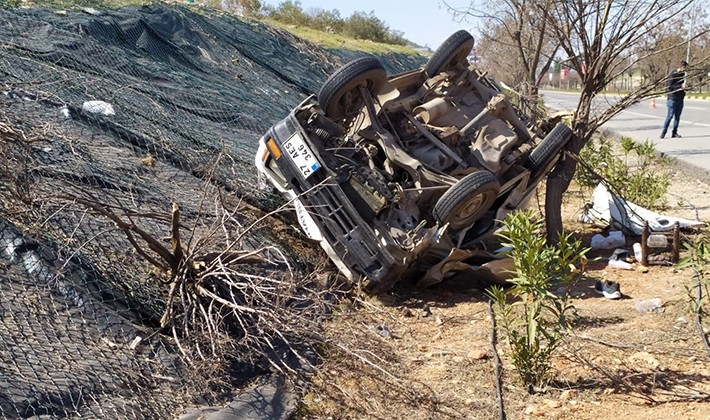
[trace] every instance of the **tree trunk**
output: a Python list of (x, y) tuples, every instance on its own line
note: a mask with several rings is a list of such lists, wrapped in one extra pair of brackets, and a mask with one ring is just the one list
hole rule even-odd
[[(548, 176), (546, 184), (545, 209), (546, 239), (549, 244), (556, 244), (563, 231), (563, 227), (561, 211), (563, 195), (568, 189), (576, 171), (577, 161), (566, 153)], [(589, 140), (596, 127), (590, 128), (586, 122), (588, 118), (591, 106), (592, 94), (582, 91), (576, 115), (572, 123), (572, 138), (565, 148), (565, 151), (577, 155)]]

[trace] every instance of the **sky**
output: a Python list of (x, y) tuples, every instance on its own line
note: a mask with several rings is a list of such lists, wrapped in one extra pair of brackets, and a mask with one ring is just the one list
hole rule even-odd
[[(475, 29), (473, 24), (469, 22), (458, 22), (447, 10), (440, 0), (299, 0), (302, 10), (307, 11), (312, 9), (339, 10), (341, 18), (347, 18), (355, 12), (372, 13), (392, 30), (403, 32), (405, 38), (419, 45), (435, 49), (450, 35), (460, 29), (469, 30), (475, 37)], [(448, 3), (453, 6), (467, 6), (472, 0), (449, 0)], [(277, 6), (284, 0), (262, 0), (262, 4)]]

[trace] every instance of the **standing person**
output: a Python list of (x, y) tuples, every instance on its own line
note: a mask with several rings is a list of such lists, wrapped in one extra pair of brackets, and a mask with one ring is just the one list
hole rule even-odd
[(664, 138), (668, 130), (671, 119), (673, 119), (673, 125), (671, 137), (676, 138), (682, 137), (678, 133), (679, 122), (683, 107), (686, 87), (685, 82), (685, 73), (688, 63), (682, 60), (680, 67), (675, 70), (669, 75), (666, 83), (667, 91), (667, 115), (665, 120), (660, 138)]

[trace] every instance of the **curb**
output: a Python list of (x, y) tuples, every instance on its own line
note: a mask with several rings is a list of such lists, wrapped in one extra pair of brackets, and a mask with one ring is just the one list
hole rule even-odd
[(681, 171), (684, 175), (688, 176), (693, 177), (702, 182), (710, 185), (710, 170), (688, 162), (681, 160), (674, 156), (667, 154), (663, 152), (657, 152), (657, 156), (658, 155), (662, 157), (670, 158), (672, 162), (672, 167)]

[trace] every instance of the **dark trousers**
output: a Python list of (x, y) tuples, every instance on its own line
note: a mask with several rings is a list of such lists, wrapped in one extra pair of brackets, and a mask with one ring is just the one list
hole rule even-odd
[(682, 111), (684, 103), (684, 99), (675, 99), (667, 98), (667, 115), (663, 126), (662, 133), (662, 137), (666, 134), (670, 124), (671, 119), (673, 119), (672, 135), (677, 135), (680, 118)]

